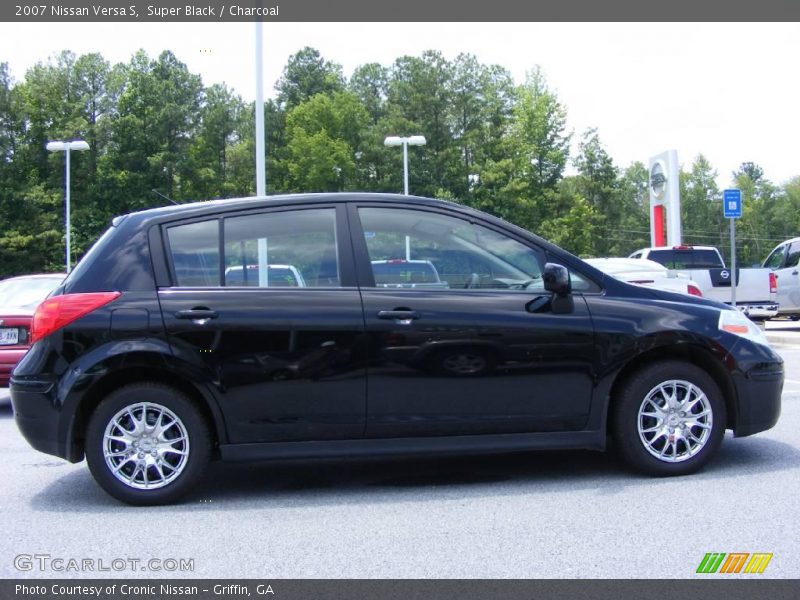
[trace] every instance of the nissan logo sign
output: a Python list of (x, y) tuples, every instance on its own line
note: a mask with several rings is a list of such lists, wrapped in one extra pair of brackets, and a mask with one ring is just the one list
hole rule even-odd
[(660, 200), (664, 198), (667, 180), (663, 163), (661, 161), (657, 161), (652, 165), (650, 173), (650, 185), (653, 195)]
[(720, 276), (721, 278), (726, 280), (729, 279), (730, 275), (729, 271), (725, 270), (724, 270), (720, 272)]

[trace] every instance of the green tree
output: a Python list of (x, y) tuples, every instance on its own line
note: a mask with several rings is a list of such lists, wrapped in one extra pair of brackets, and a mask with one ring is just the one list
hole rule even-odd
[[(428, 50), (419, 57), (404, 56), (397, 59), (392, 67), (388, 101), (388, 116), (383, 122), (385, 135), (425, 135), (427, 144), (423, 147), (409, 148), (409, 155), (413, 165), (409, 173), (409, 180), (412, 193), (423, 195), (434, 195), (439, 188), (451, 189), (452, 164), (458, 160), (458, 151), (453, 142), (453, 136), (449, 119), (452, 100), (452, 67), (440, 52)], [(402, 152), (394, 151), (389, 156), (390, 173), (394, 173), (394, 190), (402, 190)]]
[(451, 115), (453, 141), (457, 146), (459, 161), (451, 163), (452, 173), (448, 178), (451, 191), (469, 203), (472, 191), (479, 179), (480, 166), (488, 160), (499, 160), (503, 157), (498, 148), (508, 126), (512, 109), (514, 89), (511, 75), (499, 66), (486, 66), (479, 63), (475, 56), (461, 53), (453, 63)]
[(200, 77), (194, 74), (170, 52), (163, 52), (157, 59), (151, 59), (141, 50), (132, 59), (127, 69), (127, 81), (118, 103), (118, 114), (111, 124), (112, 141), (108, 152), (101, 160), (101, 178), (106, 189), (113, 194), (114, 210), (121, 212), (163, 204), (162, 200), (152, 193), (153, 188), (177, 201), (188, 197), (195, 174), (191, 168), (188, 149), (199, 119), (202, 91)]
[(305, 47), (290, 57), (276, 86), (279, 103), (288, 110), (320, 93), (325, 94), (343, 90), (345, 84), (340, 65), (324, 60), (317, 49)]
[(227, 197), (237, 195), (237, 185), (232, 181), (229, 165), (229, 155), (233, 146), (241, 141), (241, 137), (245, 106), (240, 97), (236, 95), (225, 85), (215, 84), (205, 90), (199, 113), (199, 121), (196, 134), (192, 138), (189, 148), (190, 161), (189, 170), (195, 175), (187, 181), (186, 192), (195, 199)]
[(741, 265), (760, 263), (775, 244), (776, 238), (770, 233), (775, 230), (781, 202), (779, 189), (766, 178), (761, 167), (751, 162), (744, 162), (733, 175), (735, 186), (742, 191), (743, 214), (737, 225), (741, 236), (737, 241), (737, 256)]
[(547, 191), (553, 191), (562, 177), (568, 160), (571, 136), (566, 127), (566, 110), (555, 93), (548, 86), (542, 71), (538, 67), (529, 73), (525, 84), (517, 90), (517, 102), (514, 108), (513, 119), (510, 135), (520, 176), (527, 182), (527, 194), (537, 202), (543, 200)]
[(607, 256), (615, 253), (619, 241), (624, 238), (620, 236), (620, 227), (623, 215), (621, 198), (618, 192), (618, 171), (609, 155), (601, 143), (596, 129), (592, 128), (585, 132), (579, 146), (579, 153), (574, 162), (579, 174), (576, 178), (576, 186), (580, 195), (592, 207), (595, 218), (594, 225), (598, 234), (593, 245), (593, 251), (602, 256)]
[(349, 92), (335, 92), (331, 95), (319, 94), (294, 108), (287, 114), (286, 125), (288, 143), (286, 168), (293, 191), (339, 191), (350, 188), (356, 180), (357, 154), (362, 134), (369, 118), (366, 110), (355, 95)]

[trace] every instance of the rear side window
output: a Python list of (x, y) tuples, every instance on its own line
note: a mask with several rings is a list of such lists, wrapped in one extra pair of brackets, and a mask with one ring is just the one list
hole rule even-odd
[(170, 227), (167, 232), (175, 277), (175, 284), (182, 287), (215, 287), (220, 285), (219, 228), (218, 219)]

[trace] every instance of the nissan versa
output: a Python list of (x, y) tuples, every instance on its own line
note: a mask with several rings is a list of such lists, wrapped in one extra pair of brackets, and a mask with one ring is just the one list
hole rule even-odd
[(32, 347), (13, 372), (11, 392), (18, 427), (35, 449), (76, 462), (86, 458), (94, 478), (109, 494), (132, 505), (174, 502), (197, 483), (211, 459), (248, 460), (403, 454), (502, 452), (549, 448), (605, 449), (608, 435), (629, 465), (651, 475), (686, 475), (704, 466), (720, 446), (726, 428), (743, 437), (771, 428), (779, 417), (784, 366), (759, 329), (736, 310), (702, 298), (634, 286), (609, 277), (565, 251), (507, 222), (453, 203), (405, 196), (358, 194), (319, 194), (216, 201), (160, 208), (119, 217), (67, 278), (36, 310), (32, 325)]

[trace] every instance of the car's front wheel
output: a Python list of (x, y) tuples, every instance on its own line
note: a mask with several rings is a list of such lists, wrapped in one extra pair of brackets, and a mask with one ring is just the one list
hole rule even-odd
[(106, 492), (124, 502), (136, 505), (152, 505), (172, 502), (189, 492), (202, 477), (211, 455), (211, 440), (209, 428), (200, 412), (190, 399), (182, 393), (166, 385), (155, 383), (131, 384), (117, 390), (100, 402), (89, 422), (86, 435), (86, 456), (89, 467), (95, 479)]
[(625, 461), (640, 471), (657, 476), (690, 474), (703, 467), (717, 451), (722, 441), (726, 425), (725, 404), (718, 386), (707, 373), (693, 364), (677, 361), (665, 361), (652, 364), (633, 374), (622, 386), (614, 401), (611, 424), (615, 445)]

